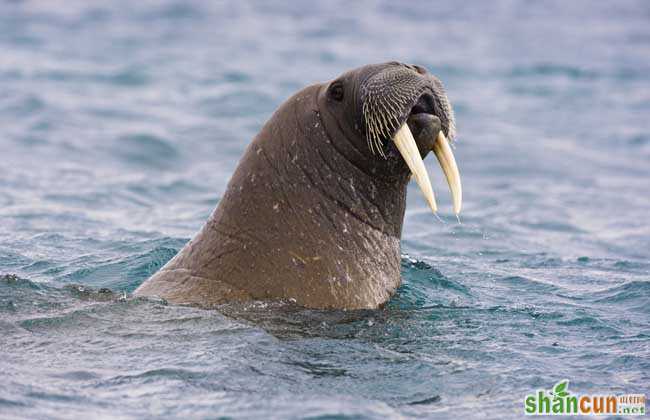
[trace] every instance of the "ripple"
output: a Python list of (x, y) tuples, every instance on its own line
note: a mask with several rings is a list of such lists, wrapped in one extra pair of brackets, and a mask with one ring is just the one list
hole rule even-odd
[(44, 110), (48, 108), (48, 105), (42, 97), (34, 94), (31, 94), (24, 97), (20, 97), (8, 106), (4, 105), (0, 108), (0, 113), (5, 114), (14, 115), (23, 118), (33, 115), (39, 114)]
[(522, 224), (535, 230), (546, 230), (550, 231), (563, 232), (580, 233), (584, 231), (578, 227), (571, 224), (558, 221), (543, 221), (545, 222), (533, 223), (528, 222)]
[(441, 401), (441, 397), (438, 395), (434, 395), (436, 396), (429, 397), (421, 400), (410, 402), (407, 404), (412, 405), (426, 405), (438, 403)]
[(223, 118), (234, 117), (241, 117), (250, 115), (250, 109), (255, 109), (257, 113), (262, 113), (272, 111), (274, 107), (278, 104), (276, 100), (269, 95), (259, 91), (241, 90), (225, 93), (219, 96), (202, 99), (198, 105), (199, 109), (202, 109), (207, 115), (214, 116), (219, 116)]
[(551, 63), (540, 63), (527, 67), (518, 67), (513, 69), (508, 75), (510, 77), (528, 77), (535, 78), (539, 76), (563, 76), (572, 79), (593, 79), (599, 77), (598, 73), (590, 69)]
[(411, 309), (422, 308), (439, 305), (446, 306), (461, 306), (471, 299), (472, 295), (469, 289), (461, 283), (448, 278), (439, 271), (427, 263), (407, 257), (402, 259), (401, 265), (403, 282), (389, 303), (389, 308)]
[(337, 377), (346, 376), (347, 372), (346, 369), (337, 368), (337, 367), (329, 365), (325, 363), (317, 363), (305, 361), (294, 361), (290, 363), (290, 364), (303, 370), (314, 377)]
[(53, 377), (73, 381), (83, 381), (81, 382), (93, 381), (101, 378), (101, 376), (95, 373), (90, 371), (80, 370), (72, 370), (58, 374), (52, 375)]
[(96, 287), (104, 287), (109, 286), (119, 290), (133, 291), (145, 280), (157, 271), (178, 252), (179, 248), (176, 247), (158, 246), (144, 253), (131, 255), (123, 258), (118, 258), (106, 261), (101, 261), (95, 262), (92, 266), (79, 268), (72, 271), (58, 278), (59, 281), (91, 284)]
[(638, 270), (643, 270), (646, 272), (650, 272), (650, 264), (645, 262), (635, 261), (622, 260), (614, 262), (614, 267), (619, 269)]
[(450, 289), (461, 293), (467, 296), (470, 296), (469, 289), (462, 284), (447, 278), (440, 271), (423, 261), (416, 260), (409, 258), (403, 258), (401, 262), (402, 274), (409, 282), (426, 282), (426, 286), (431, 286), (443, 289)]
[(12, 400), (1, 397), (0, 398), (0, 406), (11, 407), (26, 407), (28, 404), (20, 401)]
[(114, 144), (113, 149), (113, 153), (123, 161), (131, 165), (139, 167), (146, 167), (160, 169), (176, 166), (179, 162), (181, 157), (180, 153), (169, 140), (150, 134), (142, 133), (140, 134), (131, 134), (120, 137)]
[(176, 21), (177, 20), (182, 20), (195, 21), (200, 20), (204, 17), (204, 13), (198, 5), (199, 4), (189, 4), (185, 2), (170, 2), (162, 6), (157, 6), (152, 10), (142, 13), (137, 17), (143, 21), (148, 22), (154, 21), (159, 19)]
[(137, 87), (147, 85), (150, 81), (150, 77), (140, 69), (132, 68), (128, 68), (109, 73), (93, 73), (81, 72), (74, 70), (52, 70), (45, 72), (39, 73), (34, 77), (37, 79), (69, 83), (92, 82), (127, 87)]
[(29, 398), (33, 398), (39, 400), (58, 402), (73, 402), (78, 403), (80, 399), (78, 395), (68, 395), (59, 393), (32, 391), (34, 392), (29, 392), (25, 395)]
[(31, 281), (27, 279), (20, 278), (14, 274), (7, 274), (3, 275), (0, 275), (0, 284), (6, 286), (13, 288), (22, 288), (34, 290), (41, 290), (44, 288), (37, 283)]
[(621, 304), (626, 306), (627, 308), (639, 310), (650, 315), (650, 281), (630, 281), (621, 285), (613, 287), (594, 293), (595, 302), (611, 304)]
[(528, 277), (520, 276), (507, 276), (501, 278), (499, 281), (513, 286), (517, 289), (524, 290), (535, 293), (549, 293), (556, 292), (560, 290), (558, 286)]
[(250, 74), (240, 71), (230, 71), (223, 74), (223, 80), (228, 83), (247, 83), (251, 81), (251, 77)]
[(108, 383), (115, 385), (130, 383), (139, 383), (144, 384), (166, 379), (184, 381), (204, 378), (205, 373), (192, 371), (187, 369), (171, 368), (159, 368), (145, 371), (141, 373), (130, 375), (117, 376), (109, 379)]

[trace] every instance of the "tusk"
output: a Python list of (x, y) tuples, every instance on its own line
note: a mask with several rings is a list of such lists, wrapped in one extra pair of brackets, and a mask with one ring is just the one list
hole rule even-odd
[(430, 180), (416, 143), (410, 130), (405, 122), (394, 136), (393, 140), (396, 146), (412, 173), (431, 209), (434, 213), (438, 212), (434, 194)]
[(435, 142), (434, 141), (433, 151), (437, 158), (447, 180), (452, 196), (454, 213), (457, 215), (460, 213), (462, 204), (462, 191), (460, 175), (454, 156), (448, 141), (443, 132), (440, 131)]

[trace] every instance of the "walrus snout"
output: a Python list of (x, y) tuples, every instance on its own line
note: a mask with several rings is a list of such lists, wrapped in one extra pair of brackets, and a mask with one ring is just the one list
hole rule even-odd
[[(425, 92), (420, 96), (415, 104), (412, 108), (406, 122), (415, 140), (423, 160), (431, 150), (432, 150), (438, 134), (443, 129), (441, 119), (435, 113), (435, 100), (433, 94), (429, 92)], [(419, 67), (423, 71), (427, 70)]]
[(433, 212), (437, 213), (437, 205), (429, 177), (422, 159), (430, 149), (434, 152), (447, 179), (452, 195), (454, 211), (457, 215), (461, 211), (462, 193), (460, 174), (449, 141), (455, 138), (455, 121), (453, 111), (442, 84), (439, 79), (423, 68), (395, 62), (391, 62), (376, 69), (371, 76), (364, 80), (361, 87), (362, 108), (366, 136), (369, 148), (373, 153), (377, 150), (382, 157), (387, 158), (382, 146), (391, 140), (411, 172)]
[(433, 148), (438, 134), (442, 128), (440, 118), (430, 113), (422, 112), (412, 112), (408, 118), (407, 123), (416, 143), (422, 159), (424, 159)]
[(453, 110), (441, 81), (424, 67), (394, 62), (390, 62), (373, 70), (370, 76), (363, 80), (361, 85), (363, 114), (365, 126), (365, 132), (371, 151), (378, 150), (381, 155), (381, 144), (392, 138), (411, 114), (426, 113), (437, 116), (440, 120), (444, 135), (452, 142), (455, 137), (455, 120)]

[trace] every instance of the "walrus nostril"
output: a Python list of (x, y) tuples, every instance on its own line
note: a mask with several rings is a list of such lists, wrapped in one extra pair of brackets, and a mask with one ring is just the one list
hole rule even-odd
[(414, 115), (424, 113), (430, 114), (434, 114), (434, 99), (432, 94), (428, 93), (423, 93), (420, 97), (414, 106), (413, 106), (409, 115)]

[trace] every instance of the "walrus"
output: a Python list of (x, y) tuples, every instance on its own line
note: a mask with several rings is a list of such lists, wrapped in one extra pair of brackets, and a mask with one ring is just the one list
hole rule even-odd
[(462, 193), (459, 172), (450, 145), (455, 137), (455, 121), (452, 108), (440, 80), (421, 66), (391, 62), (364, 66), (347, 72), (329, 82), (311, 85), (297, 92), (279, 107), (248, 146), (215, 210), (195, 237), (172, 259), (135, 291), (135, 295), (161, 297), (172, 303), (212, 306), (232, 301), (265, 300), (284, 300), (309, 308), (374, 309), (387, 302), (400, 283), (400, 240), (405, 209), (407, 185), (412, 176), (417, 182), (432, 211), (437, 212), (436, 201), (423, 160), (430, 150), (434, 152), (449, 183), (455, 214), (461, 211)]

